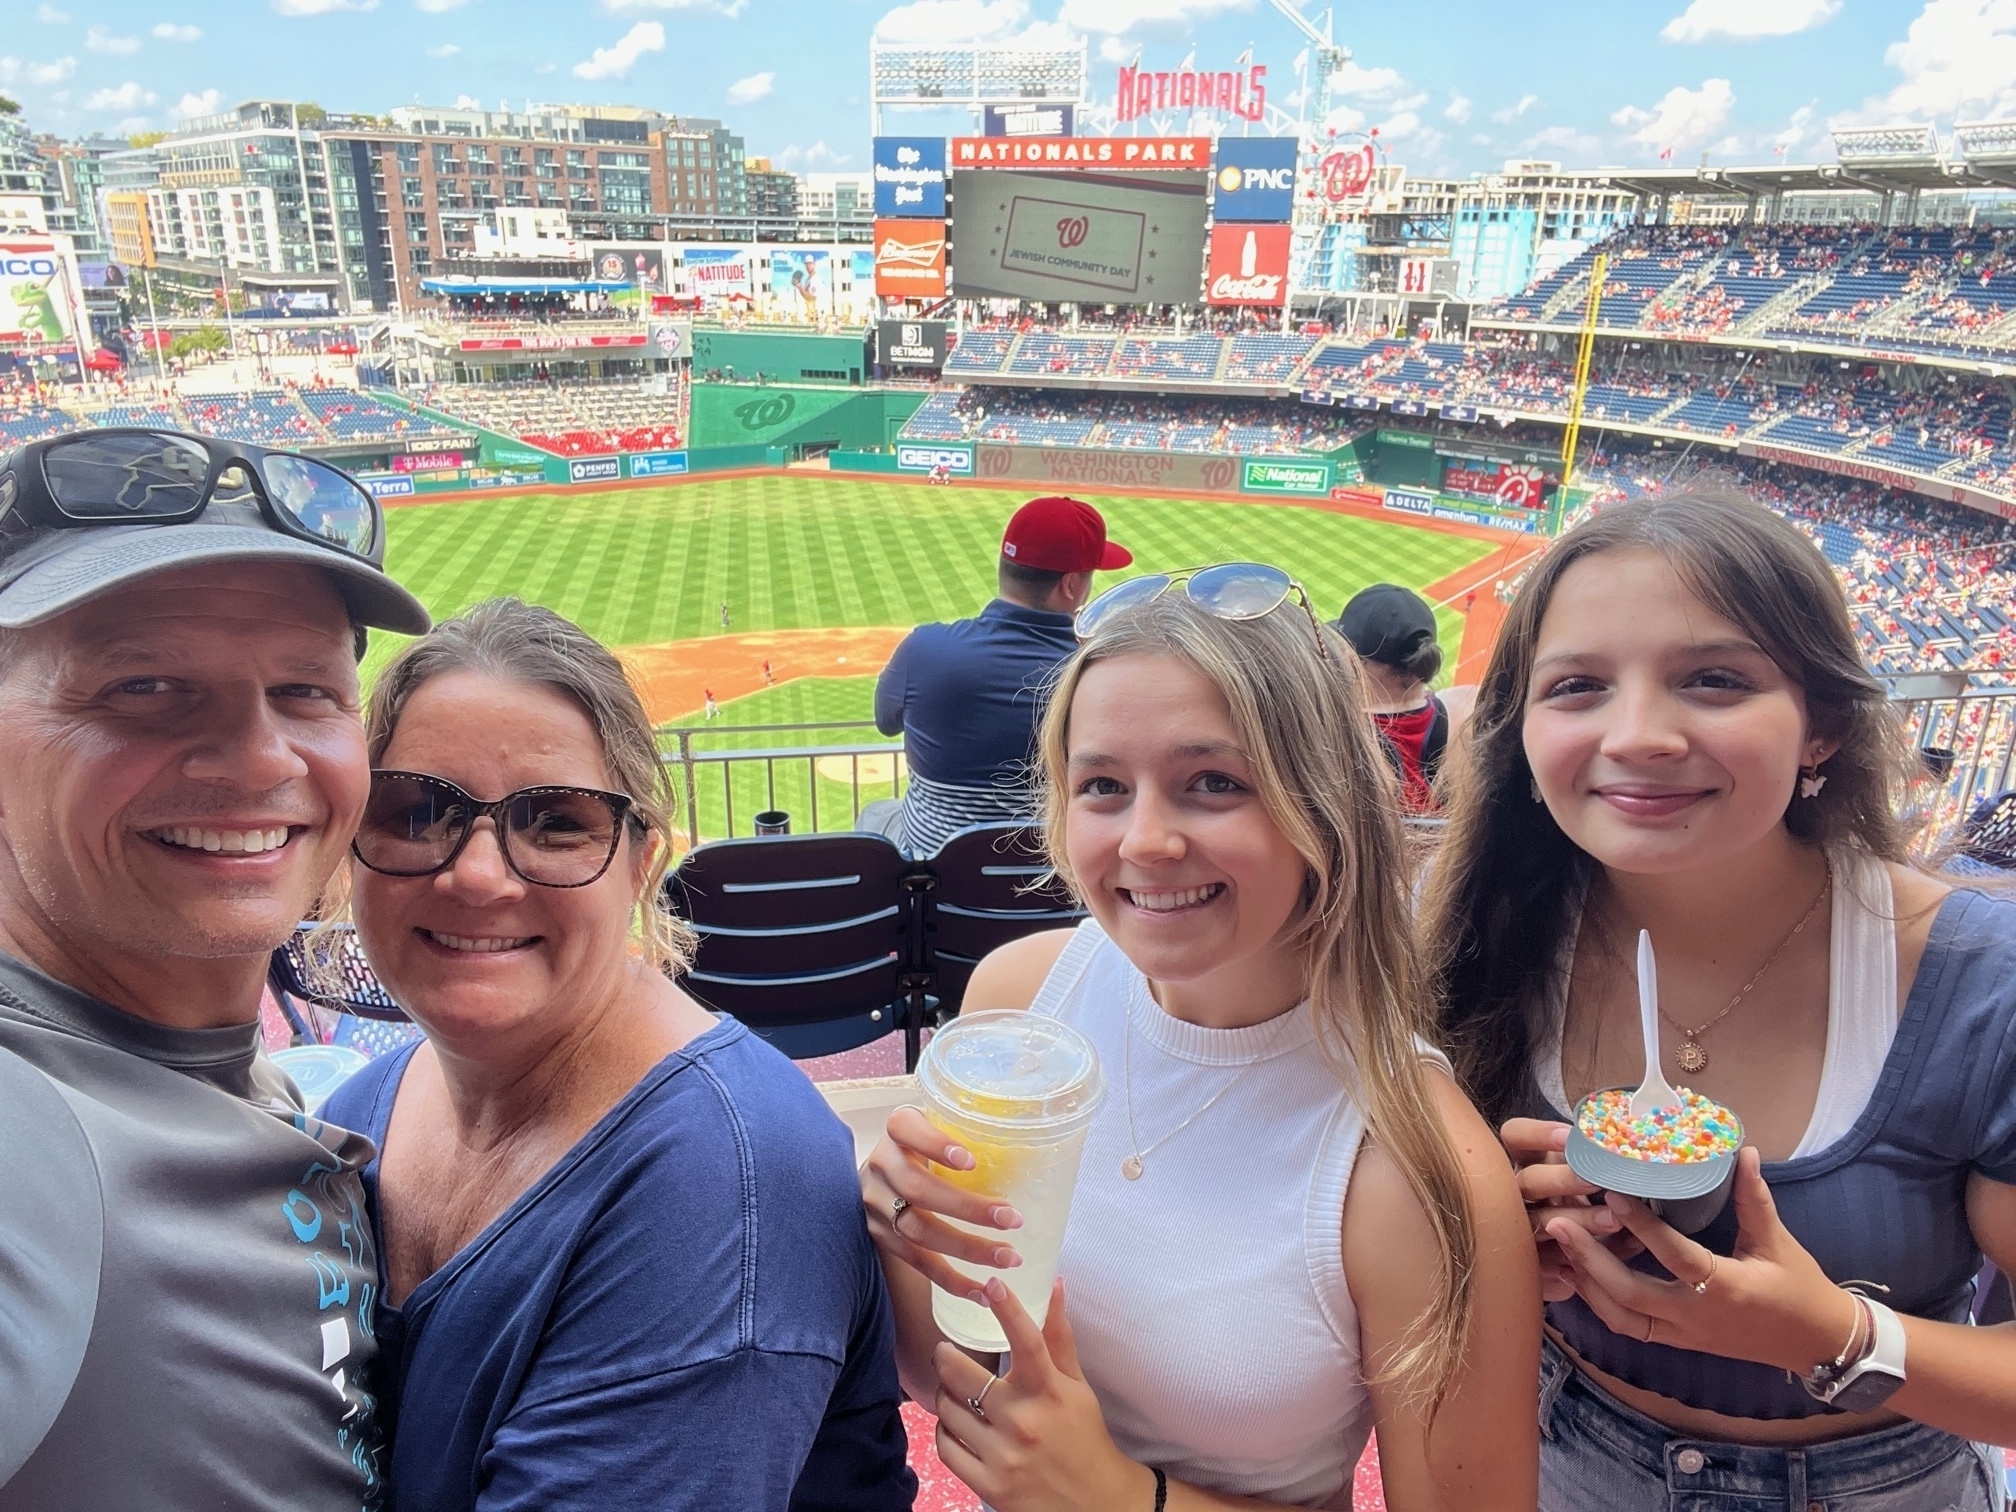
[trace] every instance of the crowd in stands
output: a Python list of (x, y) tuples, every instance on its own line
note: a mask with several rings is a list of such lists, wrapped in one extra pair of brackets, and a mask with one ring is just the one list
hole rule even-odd
[(135, 379), (57, 388), (21, 384), (0, 388), (0, 444), (18, 444), (86, 426), (151, 426), (200, 431), (233, 440), (279, 447), (318, 447), (360, 440), (412, 440), (456, 434), (443, 424), (386, 401), (369, 391), (323, 383), (285, 384), (231, 393), (184, 394), (176, 385)]
[(1603, 327), (1685, 335), (1753, 334), (1961, 353), (2016, 345), (2016, 232), (1986, 227), (1901, 227), (1809, 225), (1711, 226), (1630, 226), (1481, 313), (1503, 321), (1579, 322), (1595, 255), (1608, 256), (1600, 318)]
[(1019, 444), (1255, 455), (1286, 455), (1340, 447), (1368, 428), (1369, 421), (1349, 414), (1259, 400), (1169, 395), (1056, 393), (1049, 391), (976, 386), (959, 393), (941, 390), (913, 415), (903, 433), (906, 439), (941, 441), (977, 440)]
[(1589, 507), (1600, 508), (1603, 502), (1697, 483), (1737, 486), (1795, 521), (1812, 536), (1840, 575), (1869, 664), (1882, 674), (1969, 669), (1982, 685), (2007, 686), (2016, 670), (2016, 522), (1882, 488), (1872, 483), (1743, 459), (1691, 457), (1676, 465), (1671, 456), (1600, 454), (1580, 475), (1600, 486)]
[(659, 393), (637, 385), (534, 383), (501, 385), (431, 385), (420, 398), (428, 408), (510, 435), (566, 457), (678, 448), (684, 442), (684, 394), (675, 383)]

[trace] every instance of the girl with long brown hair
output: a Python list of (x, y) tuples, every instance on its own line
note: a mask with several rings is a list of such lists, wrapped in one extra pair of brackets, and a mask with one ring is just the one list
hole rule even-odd
[[(1364, 707), (1361, 672), (1345, 642), (1288, 599), (1297, 589), (1275, 569), (1234, 565), (1125, 583), (1080, 614), (1081, 647), (1053, 692), (1040, 742), (1049, 855), (1092, 915), (1079, 929), (1031, 937), (993, 953), (974, 974), (964, 1009), (1024, 1009), (1068, 1021), (1096, 1045), (1111, 1090), (1089, 1131), (1050, 1311), (1040, 1332), (998, 1279), (977, 1292), (944, 1258), (1011, 1266), (1018, 1214), (957, 1190), (935, 1171), (972, 1169), (971, 1157), (915, 1110), (898, 1110), (863, 1173), (863, 1197), (898, 1311), (899, 1365), (911, 1394), (940, 1412), (939, 1453), (998, 1512), (1351, 1506), (1353, 1463), (1376, 1425), (1387, 1500), (1397, 1512), (1530, 1510), (1534, 1494), (1535, 1262), (1504, 1155), (1429, 1047), (1394, 778)], [(1012, 1346), (1012, 1370), (946, 1344), (931, 1320), (931, 1281), (990, 1302)], [(947, 1217), (983, 1226), (978, 1237), (952, 1229)]]
[[(1425, 902), (1444, 1035), (1462, 1080), (1520, 1163), (1548, 1298), (1540, 1504), (1553, 1512), (1629, 1512), (1708, 1503), (1737, 1512), (1813, 1505), (1843, 1512), (2002, 1508), (2000, 1458), (1977, 1442), (2016, 1442), (2016, 1330), (1970, 1328), (1971, 1282), (1986, 1255), (2008, 1269), (2016, 1247), (2016, 907), (1952, 888), (1912, 864), (1901, 822), (1917, 769), (1882, 690), (1862, 662), (1832, 570), (1792, 526), (1741, 495), (1698, 492), (1620, 504), (1557, 541), (1519, 594), (1479, 692), (1466, 764)], [(1747, 1134), (1727, 1209), (1690, 1239), (1629, 1198), (1600, 1194), (1561, 1163), (1570, 1112), (1592, 1090), (1639, 1084), (1645, 1070), (1632, 956), (1641, 928), (1656, 950), (1663, 1071), (1736, 1113)]]

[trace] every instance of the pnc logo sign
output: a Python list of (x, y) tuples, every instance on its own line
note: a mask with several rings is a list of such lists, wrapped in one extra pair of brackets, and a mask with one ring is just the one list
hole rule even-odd
[(1085, 242), (1089, 229), (1089, 218), (1082, 216), (1061, 218), (1057, 223), (1058, 244), (1060, 248), (1067, 249), (1076, 248)]
[(1268, 168), (1227, 165), (1220, 170), (1217, 179), (1218, 188), (1229, 195), (1243, 190), (1292, 192), (1295, 186), (1294, 168)]

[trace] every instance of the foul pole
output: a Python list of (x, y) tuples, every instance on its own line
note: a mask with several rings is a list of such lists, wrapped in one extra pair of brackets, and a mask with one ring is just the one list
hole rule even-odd
[(1594, 259), (1590, 274), (1590, 285), (1580, 334), (1569, 417), (1563, 440), (1561, 491), (1564, 496), (1572, 481), (1602, 295), (1607, 273), (1607, 254), (1598, 253)]

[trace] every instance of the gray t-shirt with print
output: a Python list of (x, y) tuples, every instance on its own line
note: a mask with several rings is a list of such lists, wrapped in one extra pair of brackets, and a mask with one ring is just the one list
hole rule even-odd
[(368, 1139), (305, 1115), (293, 1087), (260, 1052), (257, 1025), (182, 1031), (139, 1020), (0, 953), (0, 1512), (96, 1512), (136, 1505), (158, 1512), (358, 1512), (381, 1504), (380, 1433), (368, 1376), (374, 1361), (375, 1258), (358, 1173), (374, 1152)]

